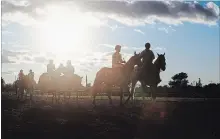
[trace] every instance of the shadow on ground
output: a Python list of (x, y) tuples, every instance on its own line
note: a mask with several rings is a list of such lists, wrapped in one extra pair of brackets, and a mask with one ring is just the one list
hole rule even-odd
[(99, 106), (91, 109), (81, 107), (77, 107), (69, 104), (55, 105), (50, 105), (42, 103), (41, 105), (34, 105), (30, 109), (26, 103), (2, 97), (2, 138), (6, 139), (13, 138), (57, 138), (74, 138), (79, 139), (83, 138), (98, 139), (135, 139), (167, 139), (186, 139), (190, 138), (197, 139), (195, 138), (207, 139), (218, 138), (220, 134), (219, 126), (220, 122), (219, 118), (220, 116), (220, 102), (209, 101), (203, 102), (170, 102), (156, 103), (153, 108), (151, 104), (147, 104), (143, 107), (132, 107), (128, 108)]

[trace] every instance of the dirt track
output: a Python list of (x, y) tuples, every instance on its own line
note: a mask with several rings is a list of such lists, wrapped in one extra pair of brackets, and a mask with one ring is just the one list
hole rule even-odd
[[(220, 120), (219, 119), (220, 115), (219, 111), (220, 107), (220, 102), (216, 101), (194, 102), (158, 102), (154, 105), (148, 103), (143, 107), (131, 107), (123, 108), (116, 106), (100, 105), (94, 108), (89, 105), (80, 105), (78, 106), (73, 103), (65, 104), (51, 104), (44, 101), (38, 102), (31, 107), (30, 109), (28, 104), (24, 102), (19, 102), (15, 100), (9, 99), (2, 96), (2, 138), (78, 138), (76, 139), (83, 138), (107, 138), (111, 139), (120, 138), (132, 139), (137, 138), (152, 139), (159, 138), (172, 138), (177, 139), (200, 138), (205, 139), (216, 138), (220, 136), (219, 127)], [(83, 104), (83, 101), (79, 102)]]

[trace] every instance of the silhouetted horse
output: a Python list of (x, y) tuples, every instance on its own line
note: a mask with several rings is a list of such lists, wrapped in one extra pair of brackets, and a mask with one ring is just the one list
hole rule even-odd
[(122, 105), (123, 89), (124, 88), (128, 88), (128, 85), (130, 81), (130, 76), (133, 70), (135, 65), (140, 63), (141, 62), (139, 57), (135, 52), (134, 54), (122, 68), (112, 68), (104, 67), (99, 70), (96, 75), (92, 89), (93, 101), (94, 106), (96, 103), (95, 99), (98, 92), (99, 93), (103, 93), (103, 86), (105, 86), (107, 95), (108, 95), (110, 105), (111, 103), (112, 105), (111, 92), (111, 88), (114, 86), (118, 86), (120, 89), (120, 105)]
[(30, 94), (30, 98), (32, 101), (32, 96), (34, 91), (34, 87), (36, 83), (35, 82), (34, 80), (30, 80), (28, 77), (28, 75), (24, 75), (24, 78), (21, 80), (16, 80), (14, 83), (15, 90), (18, 100), (19, 98), (23, 99), (24, 92), (25, 90), (25, 92)]
[[(160, 79), (160, 75), (159, 75), (161, 70), (164, 71), (166, 70), (166, 64), (165, 53), (163, 54), (157, 54), (158, 56), (154, 63), (152, 65), (148, 65), (144, 66), (142, 70), (148, 72), (142, 72), (142, 74), (138, 73), (141, 71), (134, 71), (132, 76), (131, 81), (132, 86), (131, 88), (131, 92), (129, 96), (125, 102), (125, 103), (129, 100), (131, 96), (134, 96), (134, 87), (139, 80), (145, 93), (147, 92), (146, 90), (146, 86), (150, 86), (151, 90), (150, 93), (152, 100), (154, 100), (156, 99), (156, 95), (155, 93), (157, 86), (161, 81)], [(148, 69), (148, 70), (145, 69), (149, 68)], [(149, 66), (151, 67), (146, 67)]]
[(57, 82), (59, 74), (54, 71), (54, 72), (51, 76), (50, 78), (49, 73), (44, 73), (41, 75), (40, 75), (38, 83), (38, 88), (39, 86), (40, 91), (42, 94), (47, 93), (52, 93), (56, 92), (58, 86), (58, 82)]
[(52, 74), (51, 78), (48, 73), (44, 73), (40, 76), (38, 84), (39, 86), (40, 92), (42, 92), (42, 94), (51, 94), (53, 95), (52, 99), (57, 98), (57, 94), (59, 97), (61, 93), (64, 93), (65, 96), (67, 91), (69, 94), (69, 99), (71, 94), (70, 93), (71, 91), (75, 91), (79, 89), (82, 85), (81, 86), (82, 77), (79, 76), (75, 74), (73, 75), (60, 75), (62, 74), (58, 71), (54, 71)]

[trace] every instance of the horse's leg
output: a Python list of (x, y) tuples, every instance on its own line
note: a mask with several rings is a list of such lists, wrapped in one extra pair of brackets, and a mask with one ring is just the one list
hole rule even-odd
[(92, 90), (93, 102), (92, 102), (95, 107), (96, 104), (96, 99), (97, 91), (98, 91), (96, 86), (95, 84), (92, 88)]
[(16, 87), (16, 98), (19, 99), (19, 88)]
[(21, 89), (20, 95), (21, 93), (21, 100), (23, 100), (24, 90), (23, 86)]
[(34, 93), (34, 88), (35, 87), (31, 86), (30, 91), (30, 101), (32, 102), (33, 97)]
[(138, 80), (134, 80), (131, 87), (131, 91), (130, 95), (132, 98), (132, 104), (134, 104), (135, 98), (135, 94), (134, 90)]
[(107, 92), (106, 90), (109, 100), (109, 104), (112, 105), (111, 90), (109, 86), (107, 86)]
[(155, 85), (153, 85), (149, 88), (151, 88), (151, 97), (153, 102), (155, 102), (156, 98), (156, 92), (157, 86)]
[(29, 91), (28, 88), (25, 88), (24, 90), (25, 96), (25, 100), (27, 100), (27, 96), (29, 92), (27, 91)]
[(122, 99), (123, 101), (123, 89), (124, 88), (120, 87), (120, 106), (123, 106)]
[[(101, 82), (96, 79), (95, 80), (93, 86), (91, 90), (93, 98), (93, 102), (92, 102), (95, 107), (96, 105), (96, 99), (97, 93), (101, 92)], [(96, 78), (97, 78), (97, 77), (96, 76)]]
[(18, 95), (18, 89), (19, 88), (15, 87), (15, 92), (17, 98)]
[(70, 102), (71, 92), (71, 91), (68, 92), (69, 98), (68, 102), (69, 100)]
[[(129, 95), (124, 104), (125, 104), (131, 99), (129, 98), (134, 97), (134, 89), (137, 82), (136, 78), (135, 80), (134, 78), (131, 82), (131, 91)], [(133, 99), (134, 99), (135, 98), (133, 98)], [(133, 100), (132, 99), (132, 101), (133, 101)]]
[[(147, 90), (146, 83), (144, 81), (140, 81), (141, 83), (141, 87), (142, 85), (143, 92), (147, 94), (148, 93)], [(151, 95), (151, 92), (150, 93)]]

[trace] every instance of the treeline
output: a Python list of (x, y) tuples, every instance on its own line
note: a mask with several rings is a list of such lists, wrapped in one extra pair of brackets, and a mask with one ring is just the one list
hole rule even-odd
[[(216, 97), (220, 98), (220, 83), (211, 83), (204, 85), (203, 85), (201, 80), (199, 77), (198, 81), (197, 81), (193, 83), (189, 83), (188, 78), (187, 80), (188, 76), (187, 73), (181, 72), (172, 76), (170, 81), (169, 81), (168, 85), (160, 86), (158, 86), (157, 91), (157, 96), (162, 97)], [(14, 91), (14, 84), (6, 84), (3, 78), (1, 78), (1, 81), (2, 91)], [(140, 96), (147, 95), (147, 94), (143, 92), (142, 87), (141, 88), (140, 86), (135, 88), (136, 96)], [(87, 88), (91, 87), (91, 86), (90, 82), (85, 88)], [(147, 88), (147, 92), (149, 92), (151, 88)]]
[[(157, 96), (166, 97), (220, 97), (220, 83), (211, 83), (204, 85), (203, 85), (201, 80), (199, 77), (198, 81), (197, 81), (193, 83), (189, 83), (188, 78), (187, 80), (188, 76), (187, 73), (181, 72), (182, 73), (175, 74), (175, 75), (171, 77), (171, 79), (168, 84), (169, 85), (159, 86), (158, 85), (157, 92)], [(138, 93), (143, 94), (143, 91), (141, 87), (139, 87), (141, 86), (137, 87), (135, 91)], [(147, 87), (147, 91), (150, 91), (149, 87), (148, 89)]]

